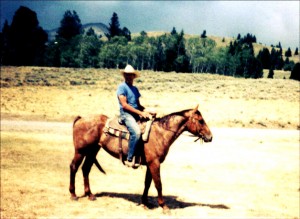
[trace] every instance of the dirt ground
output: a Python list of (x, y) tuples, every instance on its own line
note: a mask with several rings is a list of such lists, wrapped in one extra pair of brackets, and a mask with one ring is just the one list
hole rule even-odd
[[(149, 200), (153, 207), (146, 210), (139, 204), (144, 187), (145, 167), (136, 170), (128, 169), (101, 149), (97, 157), (107, 174), (102, 174), (93, 166), (90, 176), (91, 189), (97, 196), (97, 200), (93, 202), (84, 197), (75, 202), (70, 200), (69, 188), (69, 166), (74, 153), (72, 142), (72, 122), (75, 116), (79, 115), (83, 116), (101, 113), (111, 116), (118, 115), (118, 105), (115, 92), (117, 86), (123, 79), (117, 69), (87, 69), (28, 67), (1, 67), (1, 74), (1, 203), (1, 218), (170, 218), (299, 218), (299, 188), (299, 81), (281, 79), (287, 76), (275, 71), (275, 79), (243, 79), (210, 74), (192, 74), (143, 71), (142, 77), (135, 81), (142, 94), (141, 102), (147, 108), (153, 108), (162, 115), (194, 107), (199, 104), (199, 108), (207, 123), (211, 127), (214, 137), (212, 143), (201, 144), (185, 132), (171, 147), (169, 153), (161, 168), (161, 175), (165, 200), (170, 209), (170, 214), (163, 214), (162, 210), (157, 204), (157, 191), (152, 183), (149, 193)], [(83, 195), (83, 176), (80, 168), (76, 178), (77, 195)]]
[[(164, 198), (171, 211), (167, 214), (163, 214), (162, 209), (158, 207), (156, 198), (157, 193), (153, 183), (149, 191), (149, 200), (154, 206), (150, 209), (145, 209), (139, 204), (144, 185), (145, 167), (133, 170), (121, 165), (119, 161), (111, 157), (101, 149), (97, 157), (107, 174), (103, 175), (93, 166), (90, 176), (91, 189), (97, 196), (97, 200), (93, 202), (84, 197), (80, 198), (77, 202), (71, 201), (68, 190), (69, 180), (69, 167), (73, 154), (71, 130), (72, 123), (1, 120), (1, 218), (147, 218), (192, 218), (299, 218), (299, 131), (295, 130), (256, 129), (238, 128), (211, 128), (214, 135), (213, 142), (201, 144), (185, 133), (173, 144), (166, 159), (161, 168)], [(82, 173), (79, 169), (76, 180), (77, 195), (83, 195)]]

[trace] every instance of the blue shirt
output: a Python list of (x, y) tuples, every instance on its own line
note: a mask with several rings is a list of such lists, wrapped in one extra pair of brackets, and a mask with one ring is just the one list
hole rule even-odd
[[(136, 109), (138, 109), (138, 100), (141, 96), (137, 87), (129, 85), (125, 82), (123, 82), (118, 86), (117, 93), (117, 97), (118, 97), (121, 95), (125, 96), (127, 99), (127, 103), (131, 106)], [(120, 102), (119, 98), (118, 99), (120, 110), (121, 115), (125, 112)]]

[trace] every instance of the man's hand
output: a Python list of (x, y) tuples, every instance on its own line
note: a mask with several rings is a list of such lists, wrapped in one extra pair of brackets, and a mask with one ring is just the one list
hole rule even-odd
[(140, 115), (142, 118), (146, 118), (151, 119), (152, 115), (150, 113), (143, 111), (140, 113)]

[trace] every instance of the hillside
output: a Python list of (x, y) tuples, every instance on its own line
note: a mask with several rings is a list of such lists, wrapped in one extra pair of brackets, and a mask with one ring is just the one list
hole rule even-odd
[[(216, 46), (219, 47), (224, 47), (229, 46), (230, 42), (232, 42), (236, 39), (232, 37), (213, 36), (208, 35), (207, 38), (214, 40), (216, 42)], [(261, 49), (262, 50), (264, 48), (268, 48), (268, 49), (271, 53), (272, 48), (271, 46), (260, 44), (262, 43), (253, 43), (253, 46), (255, 54), (257, 55)], [(159, 31), (150, 31), (146, 34), (150, 37), (157, 37), (165, 34), (169, 34), (167, 32)], [(299, 55), (297, 56), (294, 55), (294, 51), (292, 51), (292, 57), (289, 58), (290, 61), (294, 61), (294, 63), (300, 62), (300, 57)], [(198, 35), (185, 34), (185, 38), (187, 39), (192, 37), (196, 37)], [(287, 50), (287, 48), (283, 48), (283, 60), (286, 60), (285, 53)], [(133, 32), (132, 37), (136, 37), (140, 35), (140, 33), (134, 33)], [(223, 41), (224, 38), (224, 43)]]
[[(106, 25), (102, 23), (87, 23), (89, 24), (85, 24), (84, 23), (83, 28), (86, 33), (92, 27), (95, 32), (95, 33), (98, 37), (103, 36), (101, 37), (106, 38), (105, 35), (106, 34), (108, 33), (108, 29)], [(59, 28), (57, 28), (50, 30), (46, 31), (48, 35), (48, 39), (49, 41), (53, 41), (55, 38), (56, 33), (58, 29)]]
[[(83, 28), (85, 32), (90, 28), (93, 28), (97, 36), (102, 36), (102, 39), (105, 40), (108, 38), (104, 35), (108, 33), (108, 26), (102, 23), (89, 23), (83, 25)], [(213, 40), (217, 43), (217, 47), (224, 47), (229, 46), (230, 42), (236, 40), (232, 37), (212, 36), (207, 36), (208, 38)], [(270, 46), (264, 45), (260, 43), (254, 43), (254, 51), (256, 55), (257, 55), (259, 51), (266, 47), (271, 51), (272, 47)], [(150, 37), (157, 37), (166, 34), (168, 34), (168, 32), (160, 31), (148, 31), (147, 34)], [(50, 30), (46, 31), (48, 35), (48, 40), (51, 41), (55, 39), (56, 31), (57, 33), (58, 28), (57, 28)], [(295, 63), (300, 62), (300, 55), (296, 56), (294, 55), (294, 51), (292, 51), (293, 56), (289, 58), (291, 60), (289, 61), (294, 61)], [(189, 38), (197, 36), (198, 35), (185, 34), (185, 38)], [(132, 33), (131, 35), (133, 38), (138, 36), (141, 34), (139, 33)], [(288, 48), (283, 48), (283, 58), (285, 61), (286, 57), (284, 55), (287, 49)], [(223, 39), (225, 40), (223, 43)]]

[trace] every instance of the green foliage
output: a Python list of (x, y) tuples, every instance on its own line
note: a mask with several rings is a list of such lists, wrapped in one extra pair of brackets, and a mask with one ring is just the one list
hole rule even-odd
[(290, 79), (296, 80), (300, 81), (300, 64), (299, 62), (295, 64), (293, 69), (291, 73)]
[(69, 40), (74, 37), (83, 33), (83, 31), (81, 21), (79, 17), (76, 12), (76, 11), (71, 12), (70, 10), (67, 10), (64, 15), (63, 18), (60, 23), (61, 25), (58, 30), (57, 33), (57, 38), (62, 38), (66, 40)]
[(38, 22), (36, 13), (28, 8), (22, 6), (15, 12), (11, 26), (9, 26), (6, 20), (3, 30), (1, 44), (1, 48), (3, 48), (1, 55), (2, 64), (7, 65), (14, 65), (18, 66), (25, 65), (43, 65), (43, 56), (45, 48), (45, 44), (47, 41), (47, 35), (45, 31), (40, 27)]
[(271, 68), (269, 69), (268, 78), (273, 78), (274, 76), (274, 72), (273, 68)]
[(261, 62), (263, 69), (270, 69), (271, 65), (271, 56), (269, 51), (268, 48), (263, 48), (263, 50), (259, 51), (259, 53), (257, 57), (260, 62)]
[(256, 37), (251, 35), (252, 34), (248, 34), (244, 37), (242, 38), (238, 38), (240, 39), (233, 42), (235, 43), (230, 43), (230, 45), (228, 49), (228, 55), (232, 56), (231, 62), (234, 66), (233, 72), (233, 76), (237, 77), (252, 78), (261, 78), (263, 75), (263, 70), (261, 62), (254, 55), (254, 51), (252, 43), (256, 41)]
[(292, 55), (292, 53), (290, 48), (290, 46), (286, 52), (285, 53), (286, 58), (287, 57), (291, 57)]
[(113, 37), (120, 36), (124, 36), (129, 42), (131, 39), (131, 33), (127, 27), (123, 27), (123, 29), (121, 29), (118, 16), (117, 13), (114, 12), (111, 18), (111, 23), (110, 21), (108, 29), (109, 33), (105, 35), (109, 40), (113, 38)]
[(284, 62), (282, 56), (282, 48), (280, 46), (280, 42), (277, 50), (273, 46), (271, 51), (270, 58), (271, 66), (272, 66), (277, 70), (281, 70), (283, 68), (284, 64)]
[(284, 65), (283, 70), (286, 71), (292, 71), (293, 68), (295, 64), (292, 60), (291, 62), (288, 57), (287, 57), (284, 63)]
[[(143, 70), (149, 70), (170, 72), (173, 71), (178, 72), (211, 73), (238, 77), (251, 78), (261, 78), (263, 75), (262, 69), (281, 69), (290, 70), (294, 67), (294, 63), (286, 59), (284, 63), (282, 56), (282, 50), (280, 42), (276, 47), (272, 47), (271, 53), (266, 47), (255, 58), (253, 45), (256, 41), (256, 37), (249, 33), (242, 38), (239, 33), (236, 40), (230, 43), (228, 47), (217, 47), (216, 42), (206, 36), (206, 29), (200, 36), (194, 37), (185, 37), (183, 29), (179, 34), (174, 26), (170, 33), (155, 37), (149, 37), (145, 31), (141, 31), (140, 35), (131, 39), (131, 33), (129, 29), (125, 27), (121, 28), (117, 13), (113, 13), (109, 25), (107, 37), (108, 41), (100, 39), (96, 36), (95, 31), (91, 28), (84, 35), (79, 15), (74, 11), (66, 11), (61, 21), (61, 26), (59, 27), (55, 41), (49, 42), (45, 49), (45, 44), (47, 37), (44, 32), (38, 25), (36, 14), (29, 9), (22, 7), (16, 12), (11, 28), (6, 21), (1, 34), (1, 56), (3, 64), (30, 65), (38, 64), (42, 65), (59, 67), (104, 68), (123, 68), (128, 63), (132, 64), (136, 69)], [(290, 47), (284, 55), (291, 56)], [(294, 53), (298, 52), (298, 47)], [(224, 37), (222, 42), (225, 42)]]

